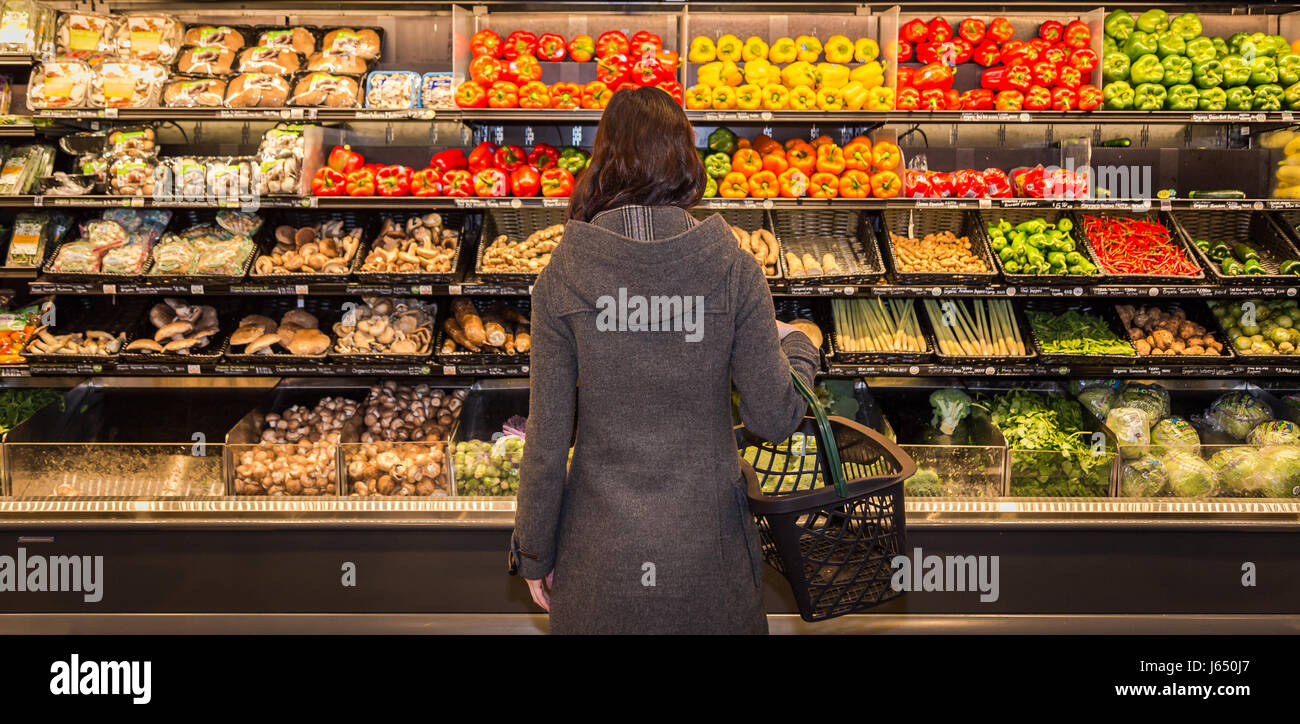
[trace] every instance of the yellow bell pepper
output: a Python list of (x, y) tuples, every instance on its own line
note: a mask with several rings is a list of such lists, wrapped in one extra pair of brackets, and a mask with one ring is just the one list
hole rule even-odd
[(844, 95), (840, 88), (829, 87), (825, 87), (817, 90), (816, 100), (816, 104), (819, 109), (829, 111), (843, 110), (846, 104)]
[(811, 87), (807, 85), (799, 85), (790, 90), (788, 105), (791, 110), (810, 110), (816, 107), (817, 103), (817, 95)]
[(811, 87), (816, 85), (816, 75), (814, 66), (809, 62), (799, 61), (785, 66), (781, 71), (781, 78), (785, 86), (792, 88), (802, 85)]
[(884, 71), (882, 65), (877, 61), (871, 61), (856, 67), (849, 72), (849, 81), (860, 81), (869, 87), (875, 87), (883, 84), (884, 76)]
[(744, 42), (742, 49), (742, 59), (747, 62), (759, 59), (767, 59), (769, 52), (769, 46), (763, 39), (758, 36), (749, 36)]
[(781, 37), (772, 43), (769, 50), (768, 58), (771, 62), (781, 64), (790, 63), (796, 60), (798, 55), (798, 47), (793, 39), (786, 37)]
[(1290, 185), (1300, 185), (1300, 166), (1286, 165), (1279, 165), (1275, 175), (1283, 184)]
[(718, 39), (716, 44), (717, 56), (718, 60), (737, 62), (741, 61), (743, 53), (742, 49), (743, 45), (742, 41), (736, 36), (732, 34), (725, 34)]
[(1288, 186), (1280, 186), (1275, 189), (1272, 195), (1274, 198), (1295, 199), (1300, 199), (1300, 185), (1292, 185)]
[(746, 110), (753, 110), (758, 109), (761, 105), (763, 98), (762, 89), (757, 85), (747, 83), (736, 88), (736, 104), (739, 109)]
[(815, 72), (818, 88), (841, 88), (850, 82), (850, 73), (847, 66), (831, 63), (818, 63)]
[(827, 39), (824, 48), (827, 61), (834, 63), (847, 63), (852, 61), (855, 47), (853, 42), (847, 36), (836, 34)]
[(816, 37), (805, 35), (800, 35), (795, 40), (797, 48), (797, 56), (798, 60), (810, 63), (814, 63), (819, 59), (822, 52), (822, 45)]
[(712, 108), (716, 110), (725, 110), (734, 109), (737, 104), (737, 96), (736, 89), (731, 86), (724, 85), (713, 89), (712, 104)]
[(688, 53), (688, 61), (695, 63), (706, 63), (715, 61), (717, 56), (715, 44), (711, 38), (704, 36), (697, 36), (691, 41)]
[(784, 86), (779, 84), (773, 83), (763, 87), (762, 91), (763, 95), (762, 105), (765, 110), (783, 110), (787, 108), (791, 91)]
[(868, 38), (860, 38), (854, 44), (854, 52), (853, 56), (855, 61), (862, 63), (870, 62), (876, 60), (880, 54), (880, 49), (878, 44), (875, 40)]
[(721, 78), (723, 63), (722, 61), (713, 61), (700, 66), (697, 70), (697, 81), (702, 84), (710, 86), (716, 86), (723, 85)]
[(868, 91), (868, 98), (865, 108), (872, 111), (886, 111), (893, 110), (895, 101), (893, 88), (886, 86), (882, 86), (873, 88)]
[(780, 81), (780, 71), (778, 67), (763, 59), (756, 59), (745, 62), (743, 69), (743, 75), (745, 83), (754, 84), (761, 87)]
[(738, 65), (731, 61), (724, 61), (721, 71), (721, 80), (723, 84), (735, 87), (740, 85), (745, 82), (743, 73)]
[(694, 110), (707, 109), (711, 108), (712, 104), (712, 87), (704, 83), (700, 83), (688, 89), (684, 99), (686, 108)]
[(865, 106), (869, 93), (869, 89), (862, 83), (858, 81), (853, 81), (839, 90), (843, 94), (845, 106), (848, 110), (860, 110)]

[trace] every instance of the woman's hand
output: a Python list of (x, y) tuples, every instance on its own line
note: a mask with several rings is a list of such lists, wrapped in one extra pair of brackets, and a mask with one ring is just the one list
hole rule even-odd
[(791, 333), (799, 331), (797, 327), (781, 321), (777, 319), (776, 323), (779, 339), (782, 340)]
[(525, 579), (529, 587), (532, 598), (535, 603), (548, 612), (550, 611), (550, 600), (549, 591), (553, 586), (553, 578), (554, 574), (553, 570), (546, 575), (544, 579)]

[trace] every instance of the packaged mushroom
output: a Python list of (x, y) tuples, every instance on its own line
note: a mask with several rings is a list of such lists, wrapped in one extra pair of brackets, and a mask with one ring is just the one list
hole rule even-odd
[(294, 308), (284, 313), (278, 323), (270, 318), (260, 314), (252, 314), (241, 319), (237, 328), (230, 338), (228, 354), (244, 355), (257, 354), (264, 355), (287, 354), (295, 356), (323, 357), (330, 347), (331, 343), (329, 336), (320, 330), (318, 318), (303, 309)]
[(238, 56), (238, 72), (254, 72), (287, 75), (295, 73), (302, 68), (302, 57), (292, 50), (273, 46), (253, 46), (243, 49)]
[(528, 354), (531, 348), (530, 320), (527, 313), (512, 305), (502, 302), (493, 303), (482, 315), (472, 301), (458, 297), (451, 302), (451, 313), (443, 321), (444, 335), (439, 354), (445, 355), (471, 353), (503, 354), (507, 355)]
[(167, 65), (175, 59), (183, 37), (181, 24), (173, 17), (166, 15), (138, 13), (125, 15), (121, 18), (116, 31), (116, 38), (119, 54), (124, 58), (146, 61), (156, 61)]
[(433, 335), (433, 322), (437, 307), (412, 299), (381, 298), (364, 298), (362, 304), (344, 314), (343, 319), (332, 327), (336, 337), (334, 353), (347, 355), (400, 355), (423, 356), (431, 351)]
[(483, 252), (479, 271), (490, 273), (539, 273), (549, 263), (552, 251), (558, 244), (564, 232), (564, 224), (557, 224), (532, 233), (524, 241), (513, 241), (503, 234), (497, 236)]
[(364, 428), (360, 435), (361, 443), (342, 443), (351, 494), (358, 496), (387, 495), (445, 496), (453, 494), (451, 465), (448, 459), (450, 432), (458, 417), (468, 390), (464, 388), (453, 391), (433, 389), (424, 384), (410, 386), (389, 381), (373, 386), (359, 413)]
[(155, 189), (156, 162), (152, 159), (142, 159), (126, 158), (115, 162), (108, 169), (108, 186), (111, 194), (127, 196), (138, 196), (153, 197)]
[(144, 334), (126, 345), (122, 352), (145, 355), (186, 355), (209, 351), (213, 338), (220, 332), (218, 315), (215, 308), (209, 305), (192, 305), (182, 299), (168, 298), (161, 303), (153, 305), (148, 314), (148, 321), (155, 330), (152, 335)]
[(301, 177), (303, 160), (305, 153), (305, 139), (303, 135), (304, 125), (281, 125), (267, 131), (260, 144), (257, 156), (259, 162), (258, 185), (259, 193), (266, 195), (275, 194), (298, 194), (301, 190)]
[(188, 47), (181, 52), (176, 62), (176, 70), (184, 74), (211, 75), (225, 76), (231, 74), (236, 58), (236, 51), (222, 45), (207, 45), (201, 46)]
[(198, 25), (188, 27), (184, 34), (182, 44), (186, 46), (220, 46), (231, 51), (238, 51), (246, 45), (246, 39), (240, 29), (231, 26), (219, 25)]
[(103, 57), (113, 54), (115, 48), (114, 35), (116, 18), (106, 14), (78, 12), (60, 13), (56, 34), (56, 51), (59, 56), (79, 58)]
[(314, 226), (295, 227), (287, 225), (278, 226), (275, 231), (276, 243), (269, 253), (259, 256), (254, 263), (254, 275), (295, 274), (345, 274), (349, 272), (360, 242), (362, 231), (359, 227), (346, 231), (342, 220), (322, 221)]
[(168, 74), (162, 65), (154, 62), (135, 60), (119, 60), (100, 63), (92, 72), (89, 99), (90, 106), (100, 108), (137, 108), (157, 106)]
[(208, 196), (220, 201), (250, 199), (256, 195), (255, 171), (256, 163), (251, 157), (209, 159), (206, 165), (206, 174), (205, 183)]
[(777, 265), (779, 261), (780, 251), (777, 241), (771, 232), (762, 228), (749, 232), (738, 226), (732, 225), (731, 229), (741, 249), (755, 258), (763, 268), (765, 275), (770, 277), (778, 275)]
[(268, 107), (276, 108), (284, 106), (290, 93), (290, 84), (283, 76), (260, 73), (242, 73), (231, 78), (226, 88), (224, 104), (231, 108)]
[(221, 78), (206, 78), (186, 76), (174, 76), (163, 86), (162, 101), (167, 107), (218, 107), (222, 106), (226, 91), (227, 81)]
[(190, 200), (204, 200), (206, 193), (207, 166), (203, 157), (180, 156), (164, 158), (159, 162), (160, 176), (164, 184), (165, 193), (159, 194), (160, 198), (189, 201)]
[(234, 474), (235, 493), (239, 495), (304, 496), (333, 495), (337, 493), (337, 447), (344, 426), (358, 410), (359, 402), (342, 397), (324, 397), (312, 407), (294, 405), (281, 412), (265, 415), (258, 444), (231, 446), (236, 459)]
[(263, 30), (257, 38), (257, 45), (284, 48), (305, 56), (314, 52), (316, 48), (316, 37), (311, 30), (303, 27), (296, 27), (292, 28), (274, 28)]
[(158, 155), (159, 147), (156, 141), (156, 133), (152, 127), (147, 126), (124, 127), (107, 135), (103, 153), (110, 161), (125, 158), (152, 158)]
[(288, 100), (289, 105), (300, 106), (344, 108), (356, 108), (361, 106), (360, 86), (356, 78), (323, 72), (311, 72), (300, 75), (295, 81), (293, 92)]
[(454, 74), (446, 72), (431, 72), (423, 74), (421, 84), (421, 98), (420, 105), (425, 108), (442, 109), (455, 109), (454, 94), (457, 85)]
[(381, 45), (381, 39), (377, 30), (368, 28), (335, 28), (325, 33), (322, 39), (321, 46), (322, 51), (329, 51), (354, 54), (367, 60), (376, 60), (380, 57)]
[(0, 6), (0, 52), (32, 55), (41, 52), (47, 42), (54, 41), (55, 11), (48, 6), (31, 0), (5, 0)]
[(111, 333), (100, 330), (91, 330), (62, 334), (54, 334), (42, 325), (28, 342), (24, 351), (25, 355), (109, 356), (117, 354), (125, 342), (125, 332)]
[(323, 50), (315, 53), (308, 57), (306, 67), (308, 71), (359, 76), (364, 75), (368, 69), (367, 60), (355, 54), (347, 52)]
[(385, 219), (379, 233), (362, 263), (360, 272), (381, 273), (443, 273), (453, 271), (459, 237), (458, 230), (444, 228), (441, 214), (430, 213), (422, 216), (411, 216), (404, 222), (390, 218)]
[(415, 108), (420, 105), (420, 74), (409, 71), (372, 71), (367, 77), (365, 103), (367, 108), (396, 110)]
[(89, 98), (92, 79), (91, 67), (85, 61), (74, 59), (56, 59), (44, 61), (34, 64), (29, 80), (27, 94), (27, 105), (30, 110), (65, 108), (79, 108), (85, 106)]

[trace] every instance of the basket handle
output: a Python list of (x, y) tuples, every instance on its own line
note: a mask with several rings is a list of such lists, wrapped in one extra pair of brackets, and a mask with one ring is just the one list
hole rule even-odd
[(845, 481), (837, 448), (826, 410), (807, 383), (791, 368), (791, 375), (796, 389), (805, 400), (818, 428), (818, 449), (825, 452), (825, 458), (831, 479), (837, 494), (843, 499), (849, 497), (849, 492)]

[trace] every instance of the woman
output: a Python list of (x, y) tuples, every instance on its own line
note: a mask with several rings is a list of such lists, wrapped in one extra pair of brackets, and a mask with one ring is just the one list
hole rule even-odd
[[(741, 418), (749, 430), (774, 441), (788, 438), (806, 412), (792, 382), (791, 368), (811, 384), (819, 353), (804, 334), (775, 321), (772, 299), (760, 265), (739, 247), (727, 223), (717, 214), (699, 223), (685, 210), (699, 202), (706, 180), (691, 126), (679, 105), (661, 90), (648, 87), (616, 93), (598, 126), (592, 160), (571, 197), (565, 234), (533, 289), (530, 405), (511, 560), (539, 605), (550, 612), (552, 633), (767, 633), (760, 591), (762, 558), (739, 467), (730, 414), (731, 385), (739, 389)], [(576, 419), (576, 440), (571, 461), (568, 450)]]

